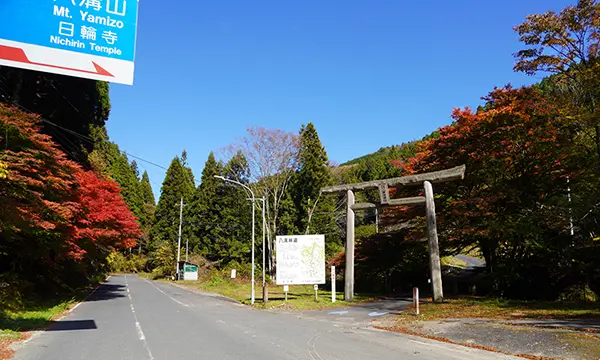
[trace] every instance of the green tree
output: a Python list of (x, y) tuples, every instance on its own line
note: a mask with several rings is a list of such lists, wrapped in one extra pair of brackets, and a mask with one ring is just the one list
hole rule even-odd
[(140, 184), (142, 196), (143, 204), (143, 211), (142, 234), (142, 238), (139, 242), (140, 247), (138, 248), (141, 250), (143, 246), (147, 246), (149, 239), (150, 232), (154, 221), (154, 217), (156, 209), (156, 204), (154, 196), (147, 171), (144, 171)]
[(147, 204), (156, 204), (155, 199), (150, 182), (150, 180), (147, 171), (144, 171), (141, 180), (142, 198), (144, 203)]
[(125, 153), (121, 152), (117, 144), (109, 140), (105, 127), (93, 129), (91, 134), (95, 144), (93, 149), (89, 156), (89, 162), (93, 169), (100, 173), (104, 176), (112, 179), (118, 183), (122, 190), (121, 195), (134, 215), (139, 219), (142, 226), (150, 219), (146, 219), (144, 208), (143, 191), (140, 183), (138, 170), (135, 161), (129, 163), (128, 159)]
[(302, 127), (299, 134), (298, 169), (291, 190), (294, 196), (297, 214), (296, 227), (303, 234), (316, 233), (325, 234), (328, 254), (332, 254), (339, 249), (341, 241), (337, 230), (335, 208), (335, 199), (331, 196), (322, 196), (321, 189), (332, 183), (332, 176), (329, 161), (325, 150), (320, 140), (314, 124), (310, 123)]
[[(239, 186), (221, 182), (219, 189), (217, 200), (217, 208), (219, 212), (218, 216), (221, 223), (222, 230), (213, 244), (211, 257), (220, 261), (224, 264), (234, 261), (241, 263), (248, 262), (251, 249), (251, 229), (252, 225), (251, 212), (251, 204), (247, 190)], [(234, 179), (248, 186), (249, 184), (249, 169), (247, 161), (243, 153), (239, 152), (229, 160), (223, 169), (223, 173), (229, 178)], [(257, 203), (255, 220), (256, 228), (256, 235), (260, 234), (261, 222), (259, 203)], [(258, 246), (258, 241), (254, 244)]]
[(108, 83), (104, 82), (67, 76), (13, 68), (2, 66), (0, 70), (0, 81), (3, 85), (0, 89), (0, 101), (18, 105), (29, 112), (38, 114), (55, 125), (43, 122), (43, 132), (51, 136), (56, 143), (75, 161), (87, 165), (87, 152), (92, 150), (93, 144), (85, 138), (71, 132), (90, 137), (92, 127), (103, 127), (109, 116), (110, 108), (109, 88)]
[(185, 233), (191, 248), (205, 256), (212, 252), (215, 240), (220, 236), (220, 230), (217, 225), (220, 221), (219, 216), (219, 210), (217, 206), (218, 195), (219, 189), (222, 184), (222, 180), (216, 179), (214, 175), (221, 175), (222, 171), (222, 165), (217, 162), (212, 151), (209, 155), (202, 172), (201, 180), (201, 184), (195, 189), (192, 200), (186, 211), (189, 222)]
[[(172, 161), (168, 169), (162, 185), (160, 197), (156, 209), (154, 222), (151, 233), (151, 241), (150, 245), (152, 249), (157, 248), (161, 245), (167, 243), (171, 244), (177, 243), (180, 213), (180, 202), (182, 198), (185, 205), (191, 202), (194, 191), (194, 181), (191, 169), (188, 168), (186, 162), (187, 156), (185, 150), (180, 157), (176, 156)], [(185, 218), (183, 223), (189, 223), (189, 219)]]

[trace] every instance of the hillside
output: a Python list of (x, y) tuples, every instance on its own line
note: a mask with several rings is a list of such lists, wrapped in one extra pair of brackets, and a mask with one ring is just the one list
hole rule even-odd
[(350, 160), (340, 165), (341, 166), (355, 165), (357, 164), (370, 162), (374, 160), (384, 160), (388, 161), (397, 160), (406, 160), (414, 157), (417, 151), (418, 144), (421, 142), (438, 136), (438, 132), (435, 131), (419, 140), (415, 140), (398, 145), (394, 145), (381, 148), (375, 152)]

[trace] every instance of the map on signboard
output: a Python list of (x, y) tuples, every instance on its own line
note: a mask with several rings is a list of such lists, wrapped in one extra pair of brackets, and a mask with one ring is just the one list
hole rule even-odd
[(320, 284), (325, 284), (325, 254), (324, 235), (290, 235), (288, 236), (277, 236), (276, 241), (276, 261), (277, 269), (276, 284), (281, 285)]

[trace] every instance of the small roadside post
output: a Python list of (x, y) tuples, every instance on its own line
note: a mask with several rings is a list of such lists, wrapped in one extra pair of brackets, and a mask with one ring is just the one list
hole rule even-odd
[(415, 315), (417, 315), (418, 316), (420, 314), (419, 309), (419, 291), (418, 287), (414, 287), (413, 290), (413, 304), (415, 311)]
[(335, 303), (336, 301), (336, 281), (335, 270), (335, 266), (331, 266), (331, 285), (332, 299), (332, 303)]
[(287, 303), (288, 297), (289, 286), (288, 285), (284, 285), (283, 287), (285, 295), (285, 300)]
[(318, 285), (316, 284), (314, 284), (315, 297), (315, 301), (318, 301)]

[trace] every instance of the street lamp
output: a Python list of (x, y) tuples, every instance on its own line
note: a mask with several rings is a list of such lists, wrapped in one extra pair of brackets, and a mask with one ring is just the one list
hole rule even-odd
[(243, 187), (249, 191), (252, 196), (252, 251), (251, 280), (251, 304), (253, 305), (255, 301), (254, 279), (255, 275), (254, 276), (255, 268), (255, 258), (254, 260), (255, 254), (255, 208), (254, 204), (255, 198), (254, 193), (251, 188), (237, 181), (229, 179), (219, 175), (214, 175), (214, 177), (230, 183), (236, 184)]

